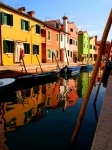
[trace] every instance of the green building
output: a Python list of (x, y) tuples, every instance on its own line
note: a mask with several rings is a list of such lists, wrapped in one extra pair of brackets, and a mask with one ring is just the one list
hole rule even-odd
[(90, 46), (89, 41), (89, 36), (87, 32), (88, 31), (79, 31), (78, 34), (78, 56), (80, 61), (81, 61), (81, 57), (83, 57), (86, 61), (89, 57), (90, 49), (89, 46), (90, 48), (89, 44)]

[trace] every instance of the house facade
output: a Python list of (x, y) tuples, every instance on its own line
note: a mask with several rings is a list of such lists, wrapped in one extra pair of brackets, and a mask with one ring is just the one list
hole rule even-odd
[(68, 22), (68, 32), (70, 33), (69, 36), (69, 62), (76, 62), (75, 58), (76, 59), (78, 55), (78, 29), (74, 23), (75, 22)]
[(97, 37), (95, 36), (91, 37), (89, 37), (90, 47), (90, 57), (92, 61), (95, 61), (97, 57), (98, 51), (98, 47), (96, 43)]
[(87, 32), (88, 31), (79, 31), (78, 34), (78, 54), (79, 60), (82, 56), (85, 60), (88, 60), (90, 56), (89, 53), (90, 55), (89, 41), (89, 36)]
[[(108, 56), (109, 50), (110, 52), (110, 56), (111, 54), (111, 42), (107, 41), (106, 40), (105, 46), (103, 51), (102, 60), (106, 60), (106, 57)], [(97, 41), (97, 44), (99, 48), (100, 48), (101, 41)], [(101, 49), (99, 49), (99, 50), (100, 50)]]
[(24, 58), (25, 64), (36, 64), (38, 63), (36, 55), (37, 56), (41, 63), (42, 57), (42, 43), (45, 43), (45, 36), (47, 35), (43, 34), (44, 36), (41, 36), (41, 30), (45, 29), (44, 28), (44, 24), (42, 21), (35, 18), (34, 17), (34, 11), (30, 11), (26, 13), (25, 12), (25, 7), (22, 7), (17, 10), (13, 8), (2, 3), (1, 4), (0, 10), (1, 18), (0, 17), (1, 25), (0, 35), (1, 37), (0, 59), (1, 65), (12, 65), (20, 63), (19, 56), (20, 58), (20, 46), (24, 51), (25, 56)]
[(54, 63), (60, 60), (60, 30), (55, 27), (51, 26), (47, 24), (45, 25), (46, 27), (46, 42), (45, 49), (42, 50), (42, 62), (45, 63)]

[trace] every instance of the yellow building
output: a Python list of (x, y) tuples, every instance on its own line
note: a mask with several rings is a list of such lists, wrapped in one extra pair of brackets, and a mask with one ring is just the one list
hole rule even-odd
[[(34, 11), (30, 11), (26, 13), (25, 12), (25, 7), (22, 7), (17, 10), (13, 8), (2, 3), (0, 3), (0, 14), (1, 12), (0, 19), (0, 25), (1, 23), (0, 32), (0, 65), (12, 65), (19, 64), (20, 62), (20, 49), (21, 47), (24, 51), (24, 60), (25, 64), (38, 64), (38, 61), (37, 56), (38, 56), (40, 62), (42, 62), (42, 47), (45, 43), (45, 39), (46, 33), (44, 26), (44, 23), (40, 20), (36, 19), (34, 16)], [(42, 36), (43, 34), (44, 36), (44, 37)], [(37, 53), (38, 55), (36, 56)]]
[(96, 36), (92, 36), (94, 37), (89, 37), (90, 45), (90, 56), (91, 60), (95, 61), (97, 56), (98, 50), (97, 52), (96, 40)]

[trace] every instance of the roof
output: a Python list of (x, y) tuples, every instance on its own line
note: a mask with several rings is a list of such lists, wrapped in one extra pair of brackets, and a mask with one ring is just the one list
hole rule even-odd
[[(29, 16), (27, 13), (25, 13), (21, 12), (16, 9), (12, 8), (12, 7), (5, 4), (1, 2), (0, 3), (0, 7), (3, 8), (7, 9), (14, 12), (18, 14), (26, 17), (30, 19), (34, 20), (43, 24), (45, 23), (43, 21), (38, 19), (34, 17)], [(23, 7), (24, 9), (26, 8), (24, 7)]]
[(84, 34), (84, 33), (88, 31), (80, 31), (79, 30), (78, 35)]
[(92, 37), (89, 37), (89, 41), (90, 40), (93, 38), (94, 38), (94, 36)]

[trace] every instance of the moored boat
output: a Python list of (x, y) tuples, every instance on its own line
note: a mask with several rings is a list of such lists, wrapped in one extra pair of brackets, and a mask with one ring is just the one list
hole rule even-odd
[(79, 72), (80, 72), (80, 68), (82, 67), (79, 66), (66, 66), (62, 68), (60, 72), (60, 74), (75, 74)]
[(7, 89), (8, 86), (14, 82), (15, 82), (15, 79), (13, 78), (3, 78), (1, 79), (0, 80), (0, 92), (1, 92), (6, 89)]
[(51, 80), (58, 77), (58, 76), (60, 72), (60, 70), (55, 70), (51, 72), (42, 73), (40, 74), (35, 74), (23, 76), (21, 76), (15, 79), (17, 80), (14, 82), (19, 83), (21, 82), (21, 84), (27, 84), (27, 82), (30, 83), (36, 83), (37, 85), (41, 84), (45, 84), (46, 83), (50, 81), (48, 80)]
[(80, 64), (79, 67), (80, 65), (81, 69), (85, 70), (86, 69), (93, 69), (94, 65), (92, 64)]

